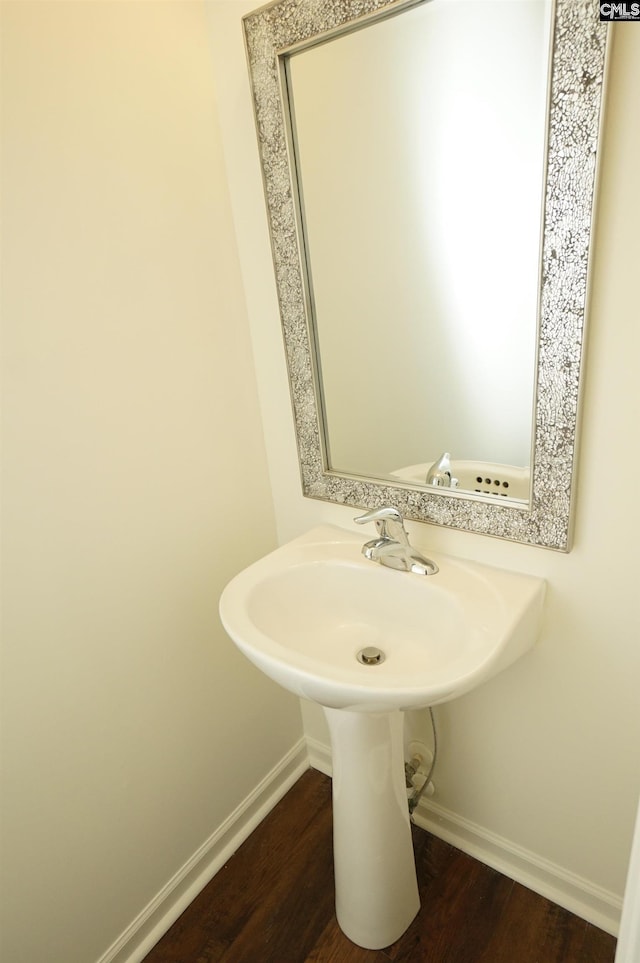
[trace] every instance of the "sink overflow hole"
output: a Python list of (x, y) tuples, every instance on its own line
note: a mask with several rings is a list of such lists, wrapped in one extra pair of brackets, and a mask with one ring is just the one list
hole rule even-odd
[(368, 646), (359, 651), (357, 655), (358, 661), (365, 665), (377, 665), (383, 662), (385, 658), (385, 654), (378, 648), (373, 646)]

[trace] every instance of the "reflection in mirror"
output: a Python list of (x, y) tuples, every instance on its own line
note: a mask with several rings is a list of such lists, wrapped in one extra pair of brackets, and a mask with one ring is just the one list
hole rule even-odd
[(286, 62), (295, 156), (321, 383), (328, 469), (358, 475), (398, 477), (424, 484), (426, 471), (412, 479), (400, 468), (429, 460), (448, 447), (462, 460), (529, 466), (533, 407), (551, 0), (529, 0), (501, 5), (500, 17), (488, 16), (486, 2), (427, 3), (291, 55)]
[[(244, 23), (304, 494), (354, 506), (396, 505), (406, 517), (565, 550), (569, 547), (589, 252), (607, 27), (599, 23), (596, 0), (500, 0), (321, 0), (281, 0), (246, 17)], [(426, 475), (445, 453), (450, 453), (450, 487), (427, 487)]]

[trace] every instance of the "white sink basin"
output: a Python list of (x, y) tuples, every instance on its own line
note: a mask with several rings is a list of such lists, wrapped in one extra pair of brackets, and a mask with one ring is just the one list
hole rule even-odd
[[(334, 861), (337, 919), (345, 934), (358, 945), (374, 950), (390, 945), (405, 931), (420, 906), (412, 844), (403, 765), (403, 710), (421, 708), (458, 697), (499, 672), (533, 646), (539, 626), (544, 592), (544, 581), (430, 553), (440, 571), (428, 576), (386, 568), (362, 556), (363, 535), (324, 525), (274, 551), (239, 574), (225, 589), (219, 605), (223, 624), (240, 649), (270, 677), (294, 693), (323, 705), (332, 740)], [(384, 660), (371, 665), (358, 662), (358, 652), (371, 646), (384, 652)]]
[[(266, 674), (293, 693), (327, 707), (374, 712), (425, 707), (453, 699), (497, 674), (533, 646), (539, 627), (545, 588), (542, 580), (444, 556), (428, 553), (440, 568), (436, 575), (422, 576), (385, 568), (361, 556), (362, 534), (323, 525), (281, 547), (242, 572), (224, 589), (219, 608), (225, 629), (244, 654)], [(384, 661), (366, 666), (357, 660), (358, 651), (371, 645), (383, 651)]]

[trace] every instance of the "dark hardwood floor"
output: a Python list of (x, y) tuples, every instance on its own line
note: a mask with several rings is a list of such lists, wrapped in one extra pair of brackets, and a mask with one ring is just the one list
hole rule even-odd
[(309, 769), (200, 894), (145, 959), (144, 963), (390, 963), (613, 963), (616, 939), (415, 826), (413, 831), (422, 909), (411, 926), (397, 942), (381, 951), (364, 950), (351, 943), (339, 929), (334, 914), (330, 778)]

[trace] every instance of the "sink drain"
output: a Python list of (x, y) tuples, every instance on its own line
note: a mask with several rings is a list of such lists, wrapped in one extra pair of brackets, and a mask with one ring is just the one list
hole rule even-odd
[(385, 660), (385, 655), (379, 648), (372, 646), (368, 646), (359, 651), (357, 655), (358, 661), (365, 665), (376, 665), (381, 663)]

